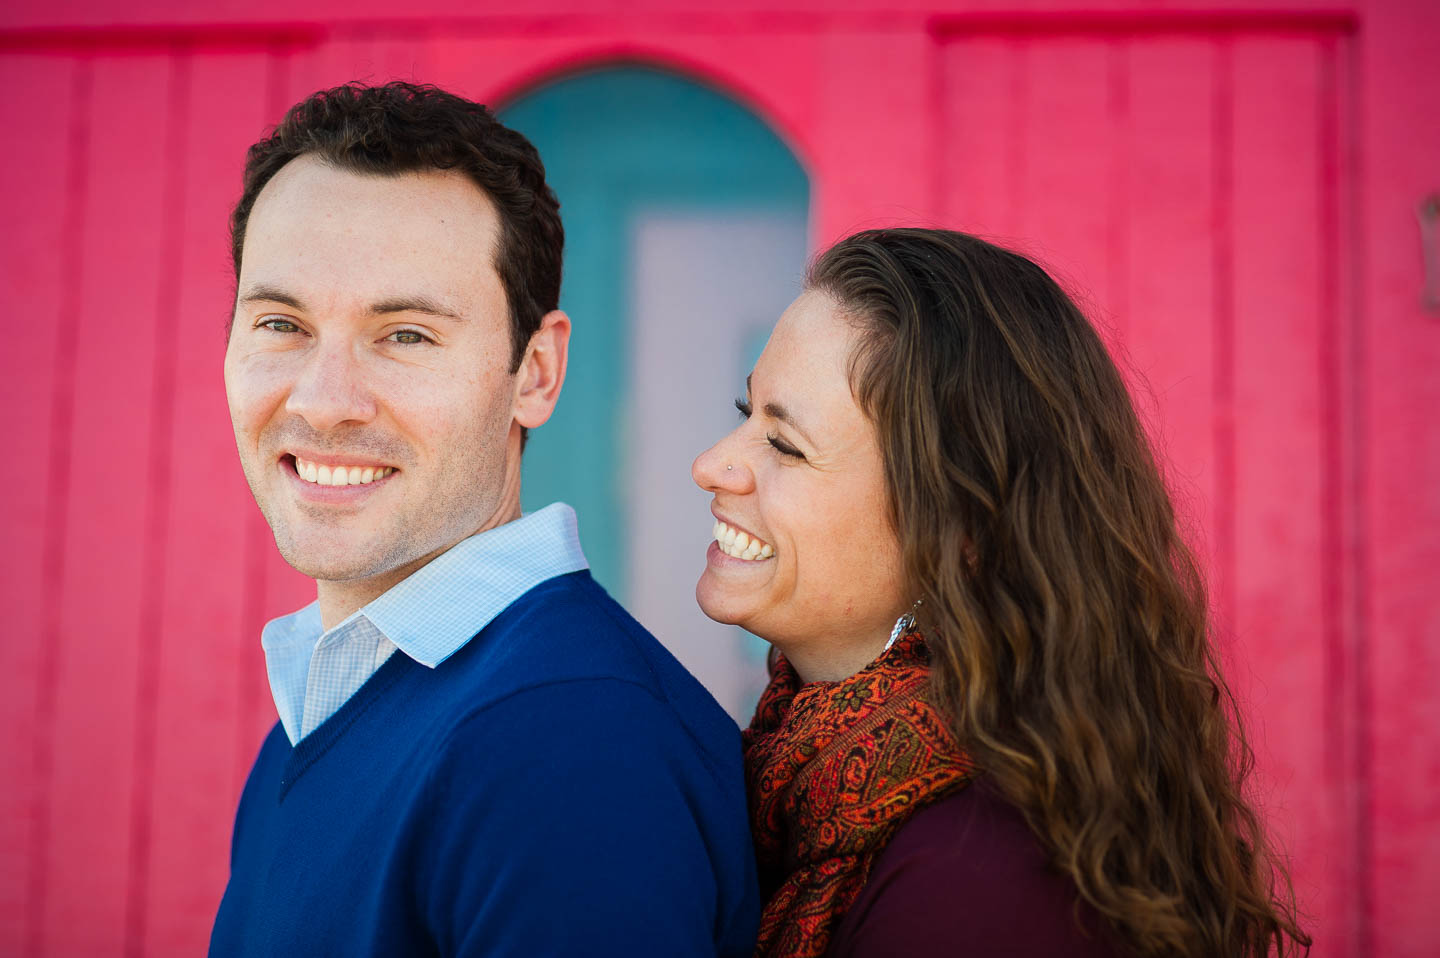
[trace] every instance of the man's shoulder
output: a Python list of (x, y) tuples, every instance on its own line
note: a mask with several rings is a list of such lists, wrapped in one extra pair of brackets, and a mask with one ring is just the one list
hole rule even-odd
[(577, 571), (552, 577), (537, 584), (498, 615), (486, 631), (505, 632), (514, 629), (534, 631), (547, 642), (596, 645), (595, 639), (654, 639), (593, 577), (587, 568)]
[(611, 679), (644, 687), (662, 700), (674, 693), (686, 699), (698, 696), (709, 702), (711, 698), (664, 646), (620, 606), (585, 570), (549, 578), (516, 600), (470, 642), (466, 650), (472, 667), (478, 669), (496, 694), (508, 694), (507, 682), (519, 682), (528, 687), (547, 682)]
[(585, 570), (549, 578), (521, 596), (440, 668), (453, 672), (453, 680), (465, 688), (466, 714), (555, 707), (586, 721), (605, 725), (641, 709), (653, 709), (707, 750), (717, 747), (728, 751), (739, 730), (702, 684), (693, 677), (656, 638), (623, 609)]

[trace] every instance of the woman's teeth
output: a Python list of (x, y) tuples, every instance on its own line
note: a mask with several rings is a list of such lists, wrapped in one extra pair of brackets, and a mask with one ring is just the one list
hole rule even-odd
[(721, 551), (735, 558), (752, 561), (767, 559), (773, 556), (774, 550), (770, 545), (757, 538), (753, 538), (745, 532), (737, 530), (723, 522), (716, 520), (713, 529), (713, 535)]
[(353, 466), (325, 466), (297, 458), (295, 460), (296, 473), (304, 480), (324, 486), (338, 486), (367, 484), (384, 477), (395, 471), (393, 467)]

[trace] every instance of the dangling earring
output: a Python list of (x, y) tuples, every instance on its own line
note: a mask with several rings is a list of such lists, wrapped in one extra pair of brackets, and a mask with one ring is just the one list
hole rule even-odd
[(913, 628), (915, 621), (915, 614), (924, 600), (918, 598), (910, 610), (898, 618), (893, 628), (884, 650), (888, 651), (900, 636)]

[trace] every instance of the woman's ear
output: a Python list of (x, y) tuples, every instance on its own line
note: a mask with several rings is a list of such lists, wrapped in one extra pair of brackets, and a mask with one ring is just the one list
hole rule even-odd
[(564, 312), (557, 310), (548, 313), (542, 318), (540, 327), (531, 338), (517, 374), (513, 418), (521, 427), (534, 428), (543, 424), (550, 418), (562, 388), (567, 366), (571, 322)]

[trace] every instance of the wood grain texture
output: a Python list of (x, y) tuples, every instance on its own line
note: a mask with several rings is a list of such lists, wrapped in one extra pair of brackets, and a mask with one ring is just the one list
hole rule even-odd
[[(134, 755), (137, 733), (150, 703), (137, 701), (140, 659), (154, 637), (141, 634), (146, 586), (147, 513), (155, 507), (151, 465), (156, 451), (151, 417), (157, 365), (173, 361), (156, 355), (165, 178), (168, 172), (164, 128), (172, 77), (168, 55), (148, 54), (95, 56), (89, 116), (90, 146), (84, 172), (89, 210), (80, 245), (84, 269), (78, 285), (79, 316), (75, 328), (75, 374), (61, 583), (53, 777), (49, 785), (52, 828), (42, 854), (49, 880), (42, 921), (44, 945), (54, 954), (91, 953), (113, 948), (125, 939), (125, 915), (132, 859), (131, 809), (136, 794)], [(158, 124), (133, 122), (132, 111), (137, 102), (157, 105)]]
[(77, 248), (87, 215), (82, 170), (88, 150), (88, 126), (76, 114), (88, 114), (90, 72), (70, 58), (21, 56), (0, 59), (0, 80), (8, 90), (28, 86), (50, 92), (46, 98), (7, 97), (0, 105), (0, 122), (15, 135), (10, 149), (0, 151), (0, 181), (26, 186), (4, 190), (0, 216), (25, 243), (8, 243), (0, 260), (0, 285), (7, 299), (6, 349), (0, 351), (0, 408), (7, 409), (15, 448), (29, 450), (30, 468), (14, 471), (4, 538), (10, 558), (0, 579), (0, 594), (12, 612), (5, 647), (12, 663), (0, 698), (0, 781), (7, 783), (0, 795), (0, 942), (18, 949), (40, 941), (39, 921), (49, 886), (40, 855), (51, 831), (50, 782), (57, 743), (54, 728), (57, 687), (59, 589), (68, 483), (75, 334), (79, 308), (75, 292), (83, 265)]
[(1081, 291), (1130, 381), (1208, 566), (1229, 661), (1260, 735), (1261, 799), (1288, 844), (1322, 956), (1423, 956), (1440, 949), (1432, 890), (1440, 886), (1440, 552), (1440, 321), (1422, 312), (1414, 202), (1440, 184), (1440, 124), (1422, 122), (1440, 99), (1433, 44), (1440, 8), (1415, 0), (1179, 5), (1155, 15), (1116, 0), (1093, 4), (877, 2), (705, 5), (647, 0), (639, 12), (553, 0), (518, 11), (432, 0), (398, 18), (370, 3), (259, 4), (227, 12), (162, 1), (80, 0), (51, 8), (25, 3), (0, 12), (0, 75), (7, 89), (50, 91), (0, 103), (9, 148), (0, 156), (7, 350), (0, 350), (0, 398), (32, 467), (12, 474), (1, 591), (14, 611), (0, 710), (0, 951), (37, 955), (200, 952), (223, 884), (233, 806), (260, 737), (274, 720), (257, 637), (263, 621), (310, 600), (314, 586), (281, 563), (237, 469), (219, 373), (231, 288), (224, 220), (238, 192), (243, 149), (301, 95), (349, 79), (417, 78), (499, 102), (564, 72), (622, 61), (657, 63), (724, 90), (762, 115), (812, 173), (814, 245), (854, 228), (903, 221), (970, 229), (1034, 254)]

